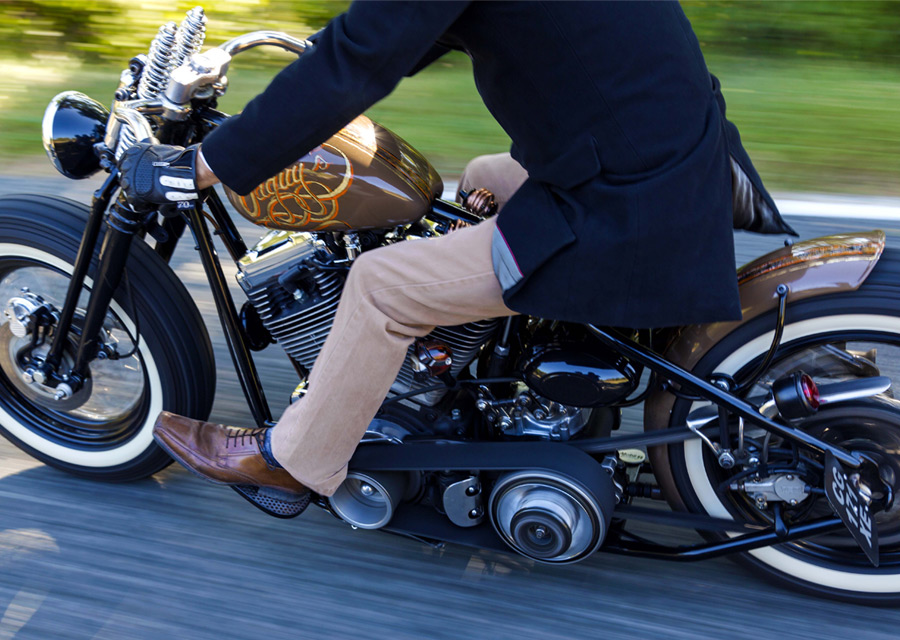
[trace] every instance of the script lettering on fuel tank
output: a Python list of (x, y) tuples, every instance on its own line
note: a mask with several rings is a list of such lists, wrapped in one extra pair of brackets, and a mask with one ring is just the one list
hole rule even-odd
[(236, 203), (257, 223), (265, 226), (315, 230), (345, 226), (336, 220), (339, 209), (339, 199), (348, 191), (353, 179), (353, 169), (348, 157), (340, 149), (328, 144), (323, 144), (300, 160), (260, 185), (250, 195), (238, 197)]

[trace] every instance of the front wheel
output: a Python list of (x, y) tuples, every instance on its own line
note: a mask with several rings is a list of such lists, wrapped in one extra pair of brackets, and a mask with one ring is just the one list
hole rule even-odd
[[(162, 409), (204, 420), (209, 415), (215, 388), (215, 367), (209, 338), (200, 316), (187, 291), (168, 266), (144, 242), (134, 240), (124, 276), (105, 319), (102, 330), (104, 342), (114, 344), (122, 357), (92, 360), (84, 387), (69, 398), (57, 401), (52, 390), (33, 380), (32, 371), (50, 346), (33, 344), (31, 334), (21, 336), (21, 329), (0, 315), (0, 432), (22, 450), (50, 465), (79, 475), (107, 481), (128, 481), (152, 475), (171, 461), (155, 443), (151, 432), (156, 417)], [(24, 296), (44, 301), (57, 310), (62, 308), (88, 212), (84, 205), (59, 198), (31, 196), (0, 197), (0, 306), (6, 309), (10, 301)], [(87, 278), (63, 356), (63, 369), (73, 361), (79, 330), (93, 282)], [(90, 271), (95, 272), (97, 255)]]
[[(900, 254), (888, 249), (865, 284), (855, 292), (810, 299), (789, 305), (783, 339), (774, 362), (746, 397), (764, 396), (771, 381), (796, 371), (808, 372), (818, 384), (874, 375), (889, 376), (894, 382), (885, 396), (853, 404), (824, 409), (797, 425), (818, 437), (853, 450), (868, 452), (884, 465), (900, 470), (900, 402), (892, 398), (900, 389)], [(675, 482), (686, 506), (693, 512), (769, 525), (777, 508), (789, 522), (798, 523), (833, 514), (821, 489), (823, 469), (822, 457), (804, 452), (800, 459), (787, 443), (750, 427), (744, 433), (749, 459), (730, 470), (723, 469), (698, 438), (668, 448)], [(900, 604), (900, 506), (874, 517), (881, 545), (879, 568), (872, 567), (847, 531), (751, 551), (740, 556), (742, 561), (787, 585), (820, 595), (867, 604), (890, 605)], [(717, 372), (731, 375), (740, 383), (753, 373), (764, 356), (773, 338), (775, 319), (772, 312), (739, 327), (711, 349), (693, 370), (702, 377)], [(670, 425), (683, 425), (688, 413), (701, 405), (681, 398), (674, 405)], [(784, 490), (778, 495), (773, 484), (776, 480)]]

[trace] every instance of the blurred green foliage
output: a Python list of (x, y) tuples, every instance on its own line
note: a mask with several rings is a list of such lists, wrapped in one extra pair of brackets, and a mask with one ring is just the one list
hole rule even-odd
[(11, 0), (0, 0), (0, 57), (18, 59), (49, 54), (66, 54), (88, 62), (119, 61), (136, 53), (134, 44), (141, 43), (146, 48), (162, 23), (169, 20), (180, 22), (187, 10), (198, 4), (202, 5), (213, 22), (214, 45), (244, 32), (261, 29), (275, 29), (305, 36), (320, 28), (349, 5), (349, 1), (281, 0), (207, 0), (202, 2), (177, 0)]
[[(827, 1), (823, 0), (687, 0), (682, 3), (696, 31), (711, 70), (721, 78), (730, 118), (738, 125), (745, 143), (768, 186), (775, 190), (806, 190), (900, 195), (900, 0)], [(243, 32), (273, 28), (304, 37), (322, 27), (349, 2), (273, 0), (0, 0), (0, 160), (14, 160), (21, 171), (21, 158), (41, 155), (40, 124), (44, 107), (56, 92), (77, 88), (109, 105), (120, 71), (132, 56), (146, 51), (160, 24), (168, 20), (180, 21), (190, 7), (202, 3), (210, 19), (208, 45), (215, 45)], [(367, 113), (408, 140), (448, 176), (459, 172), (471, 156), (508, 149), (508, 138), (480, 101), (472, 79), (470, 64), (463, 54), (451, 54), (411, 79), (404, 80), (392, 95)], [(229, 91), (220, 105), (232, 114), (266, 86), (275, 72), (292, 58), (287, 54), (254, 50), (231, 67)]]
[[(897, 0), (858, 0), (854, 1), (808, 0), (686, 0), (683, 5), (707, 54), (726, 54), (824, 56), (877, 62), (900, 58), (900, 7)], [(86, 61), (121, 60), (124, 46), (128, 52), (137, 43), (149, 43), (162, 21), (179, 19), (198, 1), (166, 0), (0, 0), (0, 57), (18, 57), (56, 53), (75, 55)], [(347, 1), (281, 0), (208, 0), (201, 3), (214, 21), (216, 43), (248, 30), (274, 28), (304, 36), (321, 27), (334, 15), (346, 8)]]
[(900, 4), (895, 0), (688, 0), (682, 3), (706, 54), (722, 54), (783, 57), (788, 56), (841, 58), (879, 63), (900, 60)]

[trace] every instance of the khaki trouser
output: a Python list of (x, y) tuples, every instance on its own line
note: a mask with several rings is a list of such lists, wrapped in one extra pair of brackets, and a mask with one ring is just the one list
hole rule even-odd
[(440, 238), (406, 241), (362, 254), (351, 268), (331, 331), (311, 371), (309, 391), (301, 401), (288, 407), (272, 433), (272, 450), (276, 459), (299, 481), (322, 495), (331, 496), (346, 476), (348, 462), (399, 372), (413, 338), (427, 335), (436, 326), (452, 326), (478, 320), (514, 314), (503, 303), (501, 289), (492, 267), (491, 242), (496, 223), (492, 218), (476, 226), (463, 228)]
[(507, 153), (478, 156), (468, 163), (459, 180), (459, 189), (467, 192), (473, 189), (486, 188), (492, 192), (500, 210), (527, 179), (528, 175), (524, 168)]

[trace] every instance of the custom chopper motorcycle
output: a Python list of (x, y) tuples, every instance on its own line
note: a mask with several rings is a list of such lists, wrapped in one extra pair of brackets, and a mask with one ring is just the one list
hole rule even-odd
[[(292, 502), (250, 486), (236, 489), (272, 515), (297, 516), (310, 501), (355, 527), (390, 531), (433, 544), (448, 542), (516, 552), (543, 563), (573, 563), (600, 551), (685, 562), (727, 554), (779, 581), (821, 595), (874, 604), (900, 604), (900, 405), (891, 392), (900, 374), (900, 254), (885, 247), (885, 234), (876, 230), (798, 242), (753, 261), (738, 271), (744, 320), (655, 331), (573, 324), (532, 317), (494, 319), (438, 329), (415, 345), (351, 463), (348, 478), (335, 495)], [(227, 117), (216, 108), (232, 58), (254, 46), (274, 46), (301, 55), (311, 44), (278, 32), (252, 32), (201, 53), (206, 18), (198, 7), (181, 22), (163, 25), (146, 55), (137, 55), (123, 73), (110, 110), (82, 93), (65, 92), (52, 99), (43, 122), (44, 146), (57, 169), (72, 180), (107, 171), (90, 207), (56, 197), (6, 196), (0, 204), (0, 429), (9, 440), (44, 463), (98, 480), (123, 481), (150, 476), (171, 462), (151, 437), (152, 424), (162, 409), (205, 420), (213, 402), (216, 370), (208, 333), (197, 307), (168, 264), (186, 228), (194, 238), (242, 389), (258, 426), (273, 424), (251, 352), (279, 343), (297, 370), (301, 397), (307, 374), (330, 329), (346, 275), (358, 254), (386, 245), (445, 234), (490, 215), (490, 197), (482, 190), (465, 195), (463, 207), (441, 200), (442, 181), (426, 160), (400, 138), (363, 116), (246, 197), (224, 190), (236, 212), (270, 231), (249, 248), (218, 194), (192, 208), (136, 213), (118, 194), (117, 157), (138, 139), (186, 145), (200, 141)], [(235, 262), (246, 302), (237, 310), (214, 247), (210, 226)], [(695, 529), (704, 541), (677, 547), (645, 537), (656, 525)], [(644, 432), (617, 435), (623, 410), (643, 404)]]

